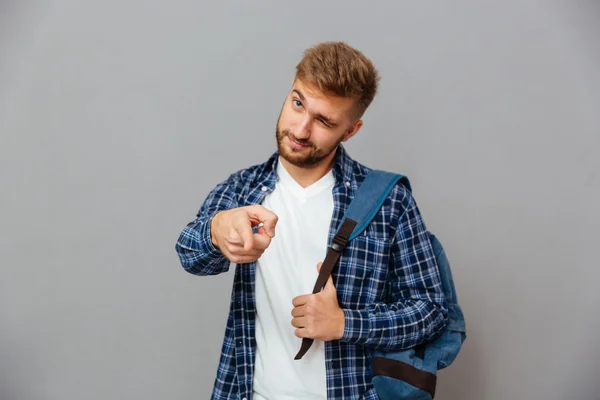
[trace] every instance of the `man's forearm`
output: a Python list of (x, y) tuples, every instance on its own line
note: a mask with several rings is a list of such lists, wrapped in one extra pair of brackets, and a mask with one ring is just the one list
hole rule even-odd
[(446, 325), (446, 317), (442, 309), (430, 302), (419, 300), (408, 300), (390, 304), (382, 303), (375, 303), (362, 310), (356, 310), (344, 309), (345, 320), (344, 325), (344, 334), (340, 340), (343, 342), (356, 344), (380, 350), (396, 351), (411, 348), (421, 343), (433, 340), (443, 331)]
[(230, 263), (218, 248), (216, 248), (211, 237), (211, 223), (217, 211), (207, 216), (200, 217), (186, 226), (180, 235), (176, 245), (176, 249), (182, 265), (186, 271), (196, 275), (216, 275), (228, 271)]

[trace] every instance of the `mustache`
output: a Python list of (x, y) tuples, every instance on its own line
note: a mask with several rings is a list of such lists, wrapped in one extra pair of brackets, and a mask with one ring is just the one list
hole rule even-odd
[(284, 130), (280, 133), (282, 133), (282, 137), (288, 136), (289, 137), (296, 142), (302, 145), (313, 147), (313, 145), (311, 141), (304, 139), (299, 139), (295, 137), (291, 131), (287, 130)]

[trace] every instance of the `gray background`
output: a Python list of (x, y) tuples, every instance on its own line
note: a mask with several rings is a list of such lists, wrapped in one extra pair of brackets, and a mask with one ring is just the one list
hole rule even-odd
[(281, 2), (237, 2), (100, 0), (6, 1), (0, 2), (0, 228), (0, 399), (208, 399), (216, 371), (233, 273), (203, 279), (186, 273), (180, 266), (173, 247), (179, 233), (193, 217), (210, 188), (236, 170), (263, 161), (275, 150), (274, 131), (276, 119), (303, 50), (321, 40), (344, 40), (365, 52), (382, 72), (381, 91), (364, 118), (365, 126), (346, 146), (353, 157), (370, 166), (408, 174), (428, 227), (442, 239), (451, 258), (460, 300), (468, 322), (468, 341), (453, 367), (440, 373), (438, 400), (461, 399), (600, 399), (600, 338), (598, 240), (600, 192), (600, 3), (591, 1), (435, 2)]

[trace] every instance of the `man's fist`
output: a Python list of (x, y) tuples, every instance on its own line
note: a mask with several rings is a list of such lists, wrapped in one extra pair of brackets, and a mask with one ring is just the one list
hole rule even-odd
[[(309, 294), (298, 296), (293, 299), (293, 309), (291, 313), (293, 318), (291, 324), (297, 328), (294, 333), (297, 337), (304, 338), (310, 338), (325, 341), (337, 340), (343, 338), (345, 323), (345, 316), (343, 311), (339, 306), (335, 287), (331, 276), (330, 275), (323, 290), (316, 294)], [(320, 261), (317, 266), (318, 271), (322, 264)]]
[[(258, 259), (269, 246), (272, 238), (275, 236), (275, 228), (278, 218), (276, 214), (259, 205), (250, 206), (237, 208), (220, 212), (216, 214), (211, 222), (211, 240), (214, 246), (218, 248), (228, 260), (237, 264), (253, 262)], [(259, 225), (258, 233), (253, 233), (253, 228)]]

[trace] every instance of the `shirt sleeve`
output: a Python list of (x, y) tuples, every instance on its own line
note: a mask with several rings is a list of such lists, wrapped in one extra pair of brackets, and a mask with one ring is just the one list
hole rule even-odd
[(196, 275), (215, 275), (228, 271), (230, 262), (212, 243), (210, 226), (213, 218), (218, 212), (238, 207), (239, 180), (235, 174), (216, 186), (209, 194), (202, 205), (195, 220), (189, 223), (181, 233), (176, 243), (176, 250), (182, 266), (186, 271)]
[(389, 301), (374, 303), (361, 310), (344, 309), (345, 319), (344, 333), (341, 341), (387, 351), (396, 351), (414, 347), (419, 344), (433, 340), (444, 330), (447, 322), (447, 310), (438, 267), (427, 231), (416, 203), (410, 192), (406, 188), (401, 202), (404, 211), (399, 219), (398, 226), (395, 232), (391, 249), (391, 263), (389, 279)]

